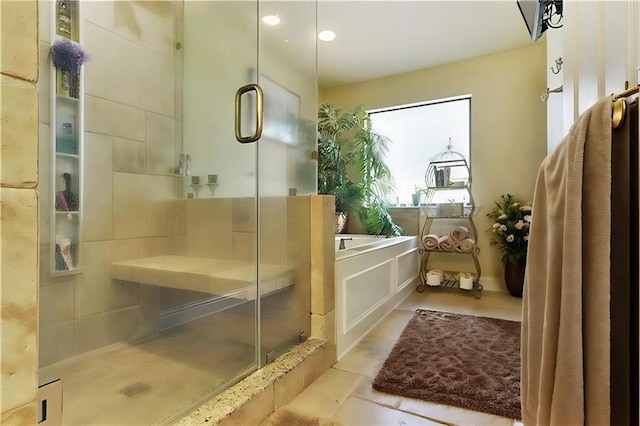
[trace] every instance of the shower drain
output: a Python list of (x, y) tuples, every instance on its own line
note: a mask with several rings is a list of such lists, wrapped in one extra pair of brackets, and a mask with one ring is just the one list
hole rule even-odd
[(127, 397), (131, 397), (139, 395), (148, 392), (152, 389), (150, 385), (141, 382), (137, 382), (128, 386), (127, 386), (119, 391), (119, 392)]

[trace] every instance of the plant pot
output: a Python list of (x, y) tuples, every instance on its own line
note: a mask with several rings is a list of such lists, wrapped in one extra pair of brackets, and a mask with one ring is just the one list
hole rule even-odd
[(421, 197), (422, 194), (420, 193), (415, 193), (413, 194), (412, 195), (412, 200), (413, 206), (418, 206), (420, 205)]
[(510, 294), (515, 297), (522, 297), (524, 284), (524, 280), (526, 265), (526, 255), (520, 257), (516, 263), (508, 262), (505, 265), (505, 274), (504, 272), (505, 283)]
[(335, 212), (335, 233), (338, 234), (342, 233), (345, 227), (346, 221), (347, 221), (347, 217), (346, 213), (339, 212)]

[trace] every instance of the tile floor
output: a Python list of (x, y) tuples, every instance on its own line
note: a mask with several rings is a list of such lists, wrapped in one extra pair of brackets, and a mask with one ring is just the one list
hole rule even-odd
[(505, 293), (485, 292), (479, 301), (460, 291), (436, 290), (427, 289), (423, 294), (414, 292), (365, 336), (361, 342), (289, 404), (291, 410), (331, 420), (347, 426), (400, 425), (472, 425), (513, 426), (522, 424), (510, 419), (449, 406), (440, 405), (378, 392), (372, 389), (371, 383), (416, 308), (420, 308), (521, 321), (521, 299), (514, 298)]

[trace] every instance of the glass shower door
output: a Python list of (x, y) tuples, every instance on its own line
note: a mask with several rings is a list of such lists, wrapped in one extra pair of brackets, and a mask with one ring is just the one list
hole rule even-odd
[[(245, 135), (253, 133), (257, 114), (257, 99), (251, 92), (236, 98), (236, 90), (250, 83), (254, 83), (258, 62), (258, 3), (254, 1), (214, 1), (190, 2), (184, 1), (184, 46), (181, 50), (183, 67), (183, 95), (182, 151), (178, 155), (178, 164), (183, 157), (182, 196), (179, 208), (184, 212), (185, 222), (182, 251), (186, 259), (202, 262), (202, 266), (193, 268), (192, 274), (195, 280), (206, 281), (207, 292), (192, 293), (194, 299), (186, 301), (179, 297), (174, 298), (178, 305), (171, 308), (193, 311), (193, 320), (183, 326), (198, 330), (205, 339), (201, 349), (211, 354), (210, 359), (203, 368), (219, 375), (220, 381), (208, 390), (218, 392), (258, 368), (257, 232), (257, 147), (255, 143), (239, 143), (236, 139), (236, 130)], [(240, 120), (236, 123), (236, 107), (240, 107), (239, 116)]]
[[(83, 66), (84, 144), (82, 155), (84, 182), (81, 245), (83, 269), (74, 274), (52, 275), (48, 254), (56, 238), (48, 232), (54, 198), (47, 189), (55, 182), (45, 160), (55, 155), (55, 146), (41, 139), (39, 172), (41, 269), (39, 296), (39, 385), (61, 380), (63, 425), (170, 423), (193, 407), (219, 393), (310, 335), (310, 199), (301, 195), (315, 193), (315, 163), (310, 156), (315, 147), (316, 86), (315, 81), (315, 2), (201, 1), (123, 1), (80, 2), (80, 42), (92, 59)], [(236, 139), (235, 110), (236, 91), (250, 82), (264, 87), (264, 135), (255, 143), (240, 144)], [(48, 59), (53, 34), (40, 33), (40, 106), (51, 105), (56, 76)], [(241, 96), (240, 135), (255, 133), (258, 102), (253, 92)], [(65, 3), (40, 0), (40, 22), (52, 21), (54, 6)], [(278, 13), (282, 27), (264, 27), (263, 12)], [(39, 115), (42, 136), (54, 121), (47, 114)]]
[(260, 140), (256, 142), (258, 159), (259, 254), (260, 330), (261, 361), (265, 364), (311, 335), (310, 249), (310, 199), (307, 195), (316, 193), (316, 162), (311, 156), (316, 147), (317, 100), (316, 61), (316, 1), (261, 1), (259, 7), (259, 70), (256, 77), (264, 96), (263, 130)]

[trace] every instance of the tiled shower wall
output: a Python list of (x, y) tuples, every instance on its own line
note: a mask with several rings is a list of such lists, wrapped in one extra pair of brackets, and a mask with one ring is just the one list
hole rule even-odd
[(114, 261), (170, 253), (170, 202), (177, 197), (178, 182), (174, 176), (176, 157), (180, 149), (180, 108), (176, 101), (175, 38), (175, 22), (181, 12), (180, 3), (167, 1), (115, 1), (81, 2), (85, 48), (91, 59), (84, 66), (84, 100), (85, 126), (84, 152), (83, 273), (54, 279), (49, 275), (50, 157), (50, 87), (50, 2), (40, 1), (40, 75), (39, 92), (41, 236), (40, 297), (40, 366), (45, 365), (118, 341), (131, 339), (143, 328), (145, 319), (140, 300), (157, 300), (157, 289), (110, 280), (110, 264)]
[(37, 149), (38, 138), (37, 111), (38, 52), (37, 47), (37, 1), (8, 2), (4, 1), (0, 3), (1, 53), (0, 63), (1, 81), (0, 101), (1, 105), (0, 198), (0, 247), (2, 267), (0, 277), (0, 345), (1, 377), (0, 400), (0, 424), (7, 425), (36, 424), (37, 347), (37, 308), (38, 228), (37, 224), (38, 198), (36, 189), (38, 160)]

